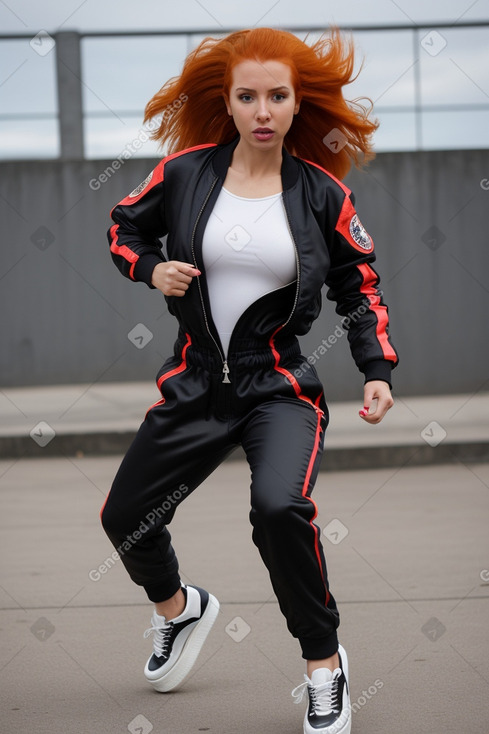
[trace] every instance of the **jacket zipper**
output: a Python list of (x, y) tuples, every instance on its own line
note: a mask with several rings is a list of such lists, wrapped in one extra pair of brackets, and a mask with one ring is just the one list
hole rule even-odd
[[(282, 195), (287, 226), (293, 243), (296, 261), (297, 275), (297, 284), (295, 297), (292, 309), (286, 321), (282, 324), (281, 328), (284, 328), (290, 321), (295, 311), (299, 296), (301, 272), (297, 245), (291, 227), (285, 197)], [(229, 373), (230, 371), (226, 360), (219, 345), (210, 329), (207, 317), (200, 281), (200, 276), (197, 276), (198, 287), (204, 320), (208, 334), (212, 339), (220, 356), (223, 365), (222, 370), (223, 376), (222, 383), (230, 384)], [(210, 188), (198, 214), (193, 228), (191, 240), (191, 250), (195, 267), (198, 269), (195, 253), (195, 236), (198, 223), (218, 180), (216, 176)]]
[(295, 254), (296, 259), (297, 275), (297, 284), (295, 297), (292, 309), (287, 320), (283, 323), (281, 328), (284, 328), (290, 321), (295, 311), (298, 300), (300, 289), (300, 283), (301, 273), (300, 262), (297, 245), (292, 230), (290, 223), (289, 215), (287, 207), (286, 200), (284, 194), (282, 194), (282, 197), (284, 205), (285, 217), (287, 224), (288, 229), (293, 243)]
[[(207, 317), (200, 281), (200, 276), (197, 276), (198, 287), (204, 320), (209, 336), (211, 337), (217, 349), (223, 364), (222, 370), (223, 376), (222, 383), (230, 384), (229, 373), (229, 367), (220, 347), (210, 329)], [(218, 180), (216, 176), (198, 214), (193, 229), (191, 240), (191, 250), (195, 267), (198, 269), (194, 248), (197, 225)]]

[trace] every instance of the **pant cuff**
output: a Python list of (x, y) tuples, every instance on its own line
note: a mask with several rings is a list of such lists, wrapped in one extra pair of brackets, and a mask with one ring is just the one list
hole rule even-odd
[(150, 601), (157, 603), (165, 601), (173, 596), (181, 587), (180, 575), (176, 574), (163, 583), (148, 585), (144, 585), (144, 588)]
[(299, 639), (302, 651), (302, 657), (307, 660), (318, 660), (330, 657), (338, 651), (338, 639), (336, 630), (327, 637), (312, 639), (313, 638)]

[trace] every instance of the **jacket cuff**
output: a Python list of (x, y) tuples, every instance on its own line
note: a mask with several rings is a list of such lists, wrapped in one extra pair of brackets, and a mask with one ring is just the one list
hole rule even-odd
[(158, 263), (164, 262), (163, 258), (158, 257), (156, 254), (149, 253), (142, 256), (140, 256), (135, 265), (133, 273), (135, 281), (141, 281), (147, 284), (150, 288), (154, 288), (151, 282), (152, 274), (155, 267)]
[(365, 378), (365, 383), (375, 380), (381, 380), (387, 382), (392, 390), (391, 378), (392, 362), (382, 359), (375, 359), (366, 363), (362, 371), (364, 372)]

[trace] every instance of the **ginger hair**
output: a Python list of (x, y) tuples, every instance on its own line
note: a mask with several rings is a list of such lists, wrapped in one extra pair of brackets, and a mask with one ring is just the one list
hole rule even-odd
[[(155, 120), (152, 138), (168, 145), (168, 152), (172, 153), (205, 143), (226, 144), (236, 137), (237, 131), (232, 118), (227, 112), (223, 95), (229, 95), (233, 67), (244, 60), (253, 59), (260, 61), (277, 60), (290, 65), (296, 98), (300, 103), (300, 109), (284, 139), (284, 146), (289, 153), (318, 164), (340, 179), (344, 177), (353, 163), (358, 167), (374, 157), (371, 141), (372, 134), (378, 126), (378, 122), (369, 118), (371, 101), (368, 108), (356, 101), (344, 100), (342, 88), (353, 81), (354, 53), (352, 40), (343, 40), (338, 29), (331, 29), (310, 46), (290, 32), (268, 28), (257, 28), (234, 32), (221, 39), (207, 37), (187, 56), (180, 76), (171, 78), (146, 105), (144, 121)], [(333, 150), (322, 140), (333, 131), (332, 139), (339, 139), (338, 150)]]

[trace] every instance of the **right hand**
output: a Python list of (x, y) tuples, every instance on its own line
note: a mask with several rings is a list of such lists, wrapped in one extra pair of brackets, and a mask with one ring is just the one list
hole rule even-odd
[(191, 264), (179, 261), (169, 261), (157, 264), (153, 270), (151, 284), (166, 296), (176, 296), (180, 297), (184, 295), (188, 289), (193, 277), (200, 275), (202, 273)]

